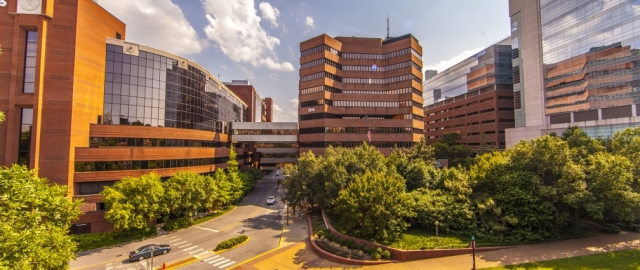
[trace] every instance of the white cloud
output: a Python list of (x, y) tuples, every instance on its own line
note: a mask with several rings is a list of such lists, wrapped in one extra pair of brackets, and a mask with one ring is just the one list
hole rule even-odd
[(224, 53), (235, 62), (250, 63), (254, 66), (265, 66), (268, 68), (281, 71), (293, 71), (294, 69), (292, 64), (288, 62), (277, 63), (272, 59), (276, 59), (274, 51), (274, 46), (281, 44), (278, 38), (268, 35), (264, 29), (259, 24), (261, 20), (256, 11), (253, 0), (238, 0), (234, 1), (218, 0), (202, 0), (205, 10), (208, 23), (204, 30), (208, 38), (216, 42)]
[(298, 122), (298, 102), (299, 102), (298, 98), (292, 98), (284, 108), (274, 103), (272, 108), (273, 114), (273, 122)]
[(271, 22), (274, 27), (278, 26), (277, 22), (277, 18), (280, 14), (280, 12), (277, 8), (273, 7), (270, 3), (266, 2), (263, 2), (259, 4), (259, 8), (262, 14), (262, 18), (267, 20)]
[(241, 71), (246, 75), (249, 80), (251, 80), (255, 79), (255, 77), (253, 73), (246, 67), (244, 66), (238, 65)]
[(271, 73), (270, 75), (269, 73), (269, 77), (274, 80), (277, 80), (279, 77), (279, 75), (275, 73)]
[(98, 3), (115, 16), (121, 20), (126, 24), (126, 40), (146, 45), (180, 55), (196, 54), (201, 52), (206, 45), (206, 41), (199, 38), (196, 32), (185, 17), (180, 7), (175, 4), (170, 0), (137, 0), (135, 1), (99, 1)]
[(435, 64), (425, 65), (423, 68), (423, 72), (426, 70), (436, 70), (440, 72), (460, 62), (482, 50), (482, 48), (475, 48), (477, 49), (466, 50), (455, 56), (447, 60), (440, 61), (439, 63)]
[(305, 24), (310, 27), (315, 29), (314, 20), (311, 16), (307, 16), (306, 19)]
[(225, 65), (220, 65), (220, 68), (226, 70), (227, 68), (227, 66)]

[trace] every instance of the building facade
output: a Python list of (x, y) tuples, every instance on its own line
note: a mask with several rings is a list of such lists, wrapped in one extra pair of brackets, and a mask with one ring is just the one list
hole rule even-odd
[(273, 102), (272, 98), (266, 98), (263, 100), (265, 105), (266, 110), (265, 117), (265, 122), (273, 122)]
[(467, 69), (465, 89), (468, 89), (466, 93), (453, 97), (447, 98), (439, 102), (425, 106), (425, 136), (427, 143), (437, 142), (444, 133), (460, 133), (462, 143), (472, 148), (491, 147), (504, 148), (506, 144), (505, 139), (505, 129), (514, 127), (513, 98), (512, 50), (510, 45), (497, 45), (506, 43), (503, 39), (500, 43), (491, 46), (480, 52), (478, 57), (473, 57), (478, 64), (470, 68), (465, 65), (458, 65), (462, 70), (455, 70), (449, 69), (444, 72), (451, 72), (457, 74)]
[[(69, 186), (69, 197), (83, 200), (81, 219), (73, 223), (72, 232), (81, 233), (110, 230), (111, 226), (104, 218), (104, 206), (100, 192), (123, 177), (156, 172), (162, 177), (169, 177), (179, 171), (207, 173), (226, 166), (230, 143), (230, 122), (244, 120), (248, 106), (244, 102), (200, 65), (185, 58), (152, 48), (124, 41), (126, 33), (125, 25), (92, 0), (69, 2), (49, 0), (39, 1), (9, 1), (8, 7), (0, 7), (0, 42), (4, 51), (0, 58), (0, 111), (6, 112), (7, 120), (0, 124), (0, 163), (6, 166), (16, 163), (39, 169), (39, 176), (47, 178), (53, 183)], [(252, 162), (241, 147), (238, 151), (238, 163)]]
[(597, 1), (593, 0), (577, 2), (567, 1), (541, 0), (531, 1), (509, 0), (514, 54), (514, 87), (516, 128), (507, 130), (507, 146), (514, 145), (521, 140), (531, 139), (551, 132), (560, 133), (570, 126), (578, 126), (594, 137), (611, 137), (614, 132), (627, 127), (640, 125), (638, 110), (640, 102), (640, 81), (637, 52), (640, 45), (640, 17), (637, 12), (640, 8), (638, 1)]
[(302, 42), (300, 46), (299, 121), (299, 146), (301, 152), (311, 150), (316, 154), (323, 154), (326, 147), (330, 145), (334, 146), (353, 147), (368, 141), (387, 155), (395, 147), (411, 147), (423, 134), (422, 63), (422, 49), (417, 39), (410, 34), (385, 40), (377, 38), (333, 37), (324, 34)]
[(248, 80), (232, 80), (232, 82), (224, 82), (225, 86), (235, 93), (248, 106), (248, 110), (246, 112), (246, 116), (243, 122), (266, 122), (267, 118), (267, 107), (264, 101), (258, 94), (254, 86), (250, 84)]
[(252, 161), (256, 167), (263, 171), (274, 170), (281, 168), (286, 164), (293, 164), (297, 162), (298, 152), (298, 123), (292, 122), (255, 122), (251, 123), (247, 122), (234, 122), (232, 125), (232, 140), (237, 143), (249, 145), (247, 152), (252, 154)]

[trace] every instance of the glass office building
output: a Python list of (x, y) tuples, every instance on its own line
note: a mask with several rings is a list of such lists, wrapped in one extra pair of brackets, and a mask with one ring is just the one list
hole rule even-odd
[(243, 121), (243, 113), (246, 109), (243, 103), (220, 83), (207, 76), (205, 72), (192, 65), (180, 65), (179, 60), (166, 56), (141, 50), (135, 55), (124, 53), (122, 46), (108, 44), (105, 83), (104, 114), (104, 124), (149, 126), (204, 130), (229, 134), (229, 122)]

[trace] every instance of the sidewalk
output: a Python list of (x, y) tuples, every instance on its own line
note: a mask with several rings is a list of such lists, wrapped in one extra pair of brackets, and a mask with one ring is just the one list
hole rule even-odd
[[(240, 270), (271, 270), (275, 269), (282, 270), (307, 269), (394, 269), (403, 270), (438, 269), (467, 270), (471, 268), (472, 255), (463, 255), (431, 259), (372, 266), (343, 265), (326, 260), (315, 254), (308, 245), (308, 236), (306, 218), (303, 214), (302, 220), (296, 217), (286, 226), (282, 244), (280, 248), (251, 260), (234, 268)], [(520, 246), (510, 249), (486, 252), (476, 254), (476, 268), (481, 268), (541, 261), (578, 256), (636, 248), (640, 248), (640, 233), (622, 233), (615, 235), (605, 235), (587, 238)]]

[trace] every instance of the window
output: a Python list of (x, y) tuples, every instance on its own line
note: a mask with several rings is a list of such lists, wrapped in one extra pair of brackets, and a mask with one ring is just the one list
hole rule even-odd
[(123, 39), (122, 38), (120, 33), (118, 32), (116, 32), (115, 38), (119, 40)]
[(37, 45), (37, 41), (38, 31), (27, 31), (26, 34), (25, 57), (24, 70), (23, 93), (34, 93), (35, 86), (36, 70), (36, 61)]
[(513, 84), (515, 84), (520, 83), (520, 70), (519, 66), (514, 66), (513, 69)]
[(30, 162), (31, 135), (33, 120), (33, 108), (21, 108), (21, 126), (19, 138), (18, 164), (25, 165), (29, 168)]
[(515, 93), (514, 91), (514, 108), (517, 109), (521, 109), (521, 93), (520, 91), (516, 91)]

